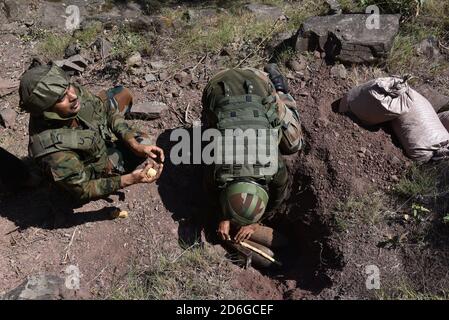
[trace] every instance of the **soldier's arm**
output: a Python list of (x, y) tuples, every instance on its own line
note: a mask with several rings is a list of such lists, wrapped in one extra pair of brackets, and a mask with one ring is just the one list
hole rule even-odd
[(95, 179), (94, 172), (85, 167), (76, 153), (68, 151), (62, 151), (45, 156), (41, 161), (44, 170), (55, 183), (67, 191), (78, 200), (88, 200), (102, 197), (110, 194), (121, 188), (121, 177), (117, 176), (105, 178)]
[[(48, 155), (42, 159), (42, 164), (44, 169), (55, 183), (65, 189), (74, 197), (79, 200), (88, 200), (100, 198), (108, 195), (122, 188), (139, 183), (151, 183), (157, 180), (160, 176), (163, 169), (163, 164), (158, 165), (150, 160), (143, 169), (139, 169), (125, 175), (102, 178), (96, 178), (95, 173), (85, 167), (76, 153), (68, 151), (63, 151)], [(155, 176), (148, 176), (148, 170), (151, 168), (157, 169)]]
[(302, 129), (301, 124), (297, 110), (295, 101), (289, 94), (277, 93), (276, 96), (276, 101), (279, 120), (281, 124), (282, 138), (281, 137), (280, 147), (281, 153), (286, 155), (294, 153), (298, 151), (303, 147), (304, 143), (304, 138)]

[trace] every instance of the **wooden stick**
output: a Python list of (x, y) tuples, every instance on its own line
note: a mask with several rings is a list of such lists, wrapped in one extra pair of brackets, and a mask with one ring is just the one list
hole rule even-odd
[(261, 255), (268, 260), (275, 263), (276, 262), (275, 259), (259, 249), (245, 242), (240, 242), (240, 245), (249, 249)]
[(190, 104), (189, 102), (188, 104), (185, 111), (184, 120), (186, 123), (189, 123), (188, 119)]
[(71, 239), (67, 247), (66, 248), (66, 252), (63, 260), (63, 264), (65, 264), (67, 261), (69, 255), (69, 251), (74, 239), (78, 226), (76, 226), (71, 237)]

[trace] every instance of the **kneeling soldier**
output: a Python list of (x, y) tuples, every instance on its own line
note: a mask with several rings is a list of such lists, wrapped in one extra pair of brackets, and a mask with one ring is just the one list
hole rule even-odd
[[(265, 69), (266, 73), (253, 68), (237, 69), (229, 69), (218, 73), (210, 80), (203, 93), (202, 104), (207, 116), (209, 127), (216, 128), (223, 132), (227, 129), (240, 129), (244, 131), (248, 129), (262, 129), (267, 130), (278, 129), (275, 148), (276, 152), (285, 155), (293, 154), (301, 150), (304, 144), (301, 125), (295, 101), (288, 92), (287, 83), (275, 64), (270, 64)], [(214, 164), (207, 168), (205, 177), (206, 189), (215, 191), (215, 196), (219, 203), (221, 211), (218, 220), (218, 234), (222, 240), (232, 240), (230, 235), (235, 235), (232, 239), (238, 243), (247, 239), (256, 241), (267, 246), (274, 247), (272, 233), (258, 223), (268, 215), (266, 213), (276, 208), (285, 198), (288, 180), (288, 173), (284, 162), (281, 156), (275, 155), (278, 160), (274, 170), (267, 171), (261, 163), (227, 164)], [(271, 239), (264, 242), (264, 234)], [(284, 241), (275, 241), (279, 243)]]

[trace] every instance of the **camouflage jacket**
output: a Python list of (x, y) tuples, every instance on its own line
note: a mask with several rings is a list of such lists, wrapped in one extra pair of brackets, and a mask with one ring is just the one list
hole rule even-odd
[(133, 136), (135, 131), (126, 123), (123, 116), (116, 110), (109, 106), (109, 101), (103, 101), (80, 86), (74, 84), (81, 106), (80, 110), (77, 115), (68, 119), (59, 117), (55, 112), (45, 112), (39, 116), (31, 116), (29, 128), (30, 140), (30, 151), (33, 140), (44, 133), (49, 134), (58, 133), (58, 130), (65, 129), (73, 130), (77, 133), (93, 133), (99, 137), (95, 151), (88, 154), (75, 148), (48, 153), (41, 156), (30, 153), (47, 176), (58, 185), (69, 191), (71, 195), (80, 200), (86, 200), (101, 197), (114, 192), (120, 188), (120, 176), (111, 176), (106, 174), (109, 163), (106, 145), (118, 139), (127, 140)]

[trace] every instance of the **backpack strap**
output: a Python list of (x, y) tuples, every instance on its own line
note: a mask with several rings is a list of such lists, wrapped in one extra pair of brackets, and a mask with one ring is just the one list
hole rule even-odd
[(224, 95), (225, 97), (229, 97), (233, 94), (232, 93), (229, 86), (225, 81), (220, 81), (222, 82), (218, 82), (223, 86)]
[(88, 130), (62, 129), (50, 129), (30, 137), (29, 149), (30, 155), (36, 158), (60, 151), (79, 150), (89, 152), (95, 157), (105, 145), (101, 143), (99, 135), (96, 131)]
[(245, 89), (247, 93), (248, 94), (252, 94), (254, 89), (254, 87), (251, 81), (249, 80), (245, 80), (244, 85)]
[(231, 96), (227, 96), (223, 97), (217, 101), (216, 106), (216, 108), (223, 108), (229, 105), (231, 105), (236, 108), (241, 108), (242, 103), (243, 104), (254, 103), (259, 105), (263, 105), (264, 99), (261, 97), (257, 95), (251, 94), (246, 94), (248, 95)]

